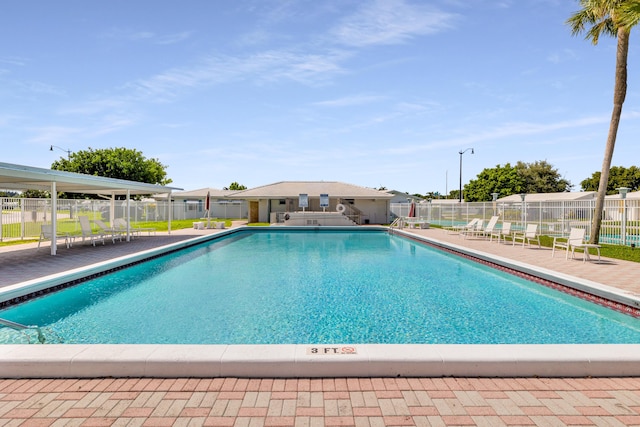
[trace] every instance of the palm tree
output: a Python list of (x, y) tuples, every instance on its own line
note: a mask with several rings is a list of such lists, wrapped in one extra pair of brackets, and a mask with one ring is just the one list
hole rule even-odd
[(613, 102), (613, 109), (605, 149), (590, 237), (590, 243), (598, 244), (602, 214), (607, 187), (610, 168), (623, 106), (627, 90), (627, 61), (630, 31), (640, 18), (639, 0), (578, 0), (582, 8), (567, 20), (567, 24), (571, 27), (573, 36), (586, 32), (585, 38), (596, 45), (601, 34), (617, 37), (617, 46), (615, 80)]

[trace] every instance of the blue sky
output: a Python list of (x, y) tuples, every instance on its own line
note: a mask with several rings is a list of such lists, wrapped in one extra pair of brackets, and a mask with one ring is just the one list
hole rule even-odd
[[(49, 168), (65, 151), (118, 147), (134, 148), (166, 165), (173, 185), (188, 190), (205, 187), (221, 188), (235, 181), (250, 187), (286, 180), (325, 180), (418, 193), (452, 191), (459, 186), (459, 151), (474, 148), (463, 155), (463, 182), (473, 179), (481, 170), (505, 163), (548, 161), (579, 190), (581, 181), (600, 169), (612, 106), (615, 39), (603, 38), (598, 46), (572, 35), (565, 21), (580, 5), (574, 0), (259, 0), (190, 0), (22, 1), (3, 2), (0, 18), (0, 133), (3, 162)], [(637, 137), (640, 126), (637, 29), (631, 39), (628, 93), (612, 166), (638, 166)], [(51, 144), (64, 150), (48, 151)]]

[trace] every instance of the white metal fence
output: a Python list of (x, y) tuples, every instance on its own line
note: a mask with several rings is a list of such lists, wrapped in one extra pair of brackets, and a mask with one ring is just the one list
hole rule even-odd
[[(430, 223), (445, 226), (464, 225), (474, 218), (481, 218), (487, 221), (493, 215), (500, 215), (499, 225), (505, 221), (511, 222), (513, 230), (523, 230), (528, 222), (538, 223), (540, 234), (552, 236), (567, 236), (572, 227), (586, 228), (586, 236), (590, 235), (592, 217), (596, 201), (519, 202), (509, 203), (492, 202), (470, 203), (439, 203), (436, 199), (430, 203), (417, 203), (415, 216), (425, 219)], [(51, 199), (0, 198), (2, 213), (0, 217), (0, 241), (7, 240), (39, 237), (42, 224), (52, 221)], [(640, 245), (640, 199), (607, 199), (604, 206), (602, 226), (600, 232), (600, 242), (621, 245), (636, 246)], [(65, 221), (72, 231), (80, 231), (77, 215), (84, 215), (110, 222), (111, 200), (79, 200), (59, 199), (57, 203), (57, 217), (59, 221)], [(130, 201), (130, 217), (132, 222), (168, 221), (169, 207), (168, 202), (147, 201)], [(212, 201), (210, 217), (223, 219), (248, 218), (248, 204), (243, 201)], [(207, 214), (201, 202), (178, 202), (171, 203), (173, 220), (205, 218)], [(408, 217), (410, 207), (408, 203), (391, 204), (392, 215)], [(125, 217), (126, 205), (125, 201), (115, 201), (114, 218)]]
[[(571, 228), (585, 228), (587, 237), (591, 234), (591, 225), (596, 200), (580, 201), (533, 202), (516, 202), (512, 203), (490, 202), (468, 203), (440, 203), (436, 200), (429, 203), (420, 203), (416, 205), (415, 216), (422, 218), (433, 224), (444, 226), (463, 225), (475, 218), (480, 218), (486, 221), (492, 216), (496, 215), (500, 216), (499, 225), (503, 222), (512, 222), (512, 230), (524, 230), (527, 223), (537, 223), (540, 235), (567, 237)], [(636, 246), (640, 243), (640, 200), (616, 199), (605, 199), (599, 242), (610, 244)], [(409, 216), (410, 203), (391, 204), (392, 214), (396, 216)]]
[[(0, 218), (0, 241), (29, 238), (36, 238), (40, 235), (41, 225), (50, 223), (52, 216), (51, 199), (7, 198), (0, 198), (0, 203), (2, 208)], [(82, 200), (58, 199), (57, 204), (57, 221), (64, 221), (67, 232), (80, 232), (80, 226), (77, 219), (79, 215), (85, 215), (93, 219), (100, 219), (106, 222), (111, 222), (111, 200)], [(145, 201), (130, 201), (129, 208), (129, 215), (133, 223), (146, 222), (167, 221), (169, 217), (169, 202)], [(243, 201), (212, 201), (210, 206), (211, 210), (210, 217), (223, 219), (247, 218), (247, 204)], [(207, 213), (204, 209), (204, 203), (182, 202), (171, 202), (172, 220), (197, 219), (206, 217)], [(113, 213), (114, 218), (125, 217), (127, 206), (125, 201), (120, 200), (115, 201)]]

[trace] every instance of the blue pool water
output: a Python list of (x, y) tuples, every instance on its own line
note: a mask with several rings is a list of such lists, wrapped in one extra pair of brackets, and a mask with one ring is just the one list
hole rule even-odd
[[(176, 343), (180, 344), (387, 343), (640, 343), (640, 320), (490, 268), (385, 232), (287, 231), (244, 231), (124, 269), (2, 311), (0, 317), (20, 323), (44, 327), (68, 343)], [(19, 333), (0, 327), (0, 342), (17, 342)]]

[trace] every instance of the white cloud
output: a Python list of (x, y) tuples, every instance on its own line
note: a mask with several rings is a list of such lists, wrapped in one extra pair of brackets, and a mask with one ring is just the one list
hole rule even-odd
[(148, 41), (152, 43), (165, 45), (166, 44), (172, 44), (180, 42), (187, 39), (192, 35), (192, 31), (186, 31), (170, 34), (162, 34), (160, 35), (150, 31), (137, 31), (128, 29), (114, 28), (104, 35), (104, 37), (117, 40), (133, 41), (135, 42), (144, 41)]
[(80, 128), (57, 126), (50, 126), (46, 127), (41, 127), (32, 129), (36, 135), (28, 140), (29, 142), (53, 144), (61, 143), (59, 142), (62, 141), (68, 140), (83, 132)]
[(165, 45), (178, 43), (187, 39), (194, 33), (190, 31), (183, 31), (183, 32), (166, 35), (158, 36), (156, 43), (158, 44)]
[(344, 19), (340, 25), (332, 31), (332, 35), (341, 43), (350, 46), (360, 47), (372, 45), (389, 45), (403, 43), (417, 36), (440, 32), (451, 27), (457, 15), (444, 12), (430, 6), (410, 4), (402, 0), (377, 0), (373, 2), (364, 2), (362, 8), (355, 14)]
[(235, 57), (220, 55), (211, 57), (192, 67), (175, 68), (143, 80), (139, 80), (129, 85), (137, 91), (136, 98), (147, 98), (151, 100), (166, 100), (175, 96), (184, 90), (224, 83), (232, 81), (247, 80), (258, 82), (263, 81), (292, 80), (303, 84), (314, 85), (321, 84), (334, 75), (344, 72), (339, 64), (350, 55), (346, 52), (335, 51), (320, 53), (308, 53), (291, 50), (272, 50), (241, 57)]
[(344, 97), (336, 99), (317, 102), (311, 105), (317, 106), (326, 107), (341, 107), (357, 105), (369, 104), (385, 99), (385, 97), (374, 95), (353, 95), (355, 96)]
[[(547, 124), (520, 122), (507, 123), (484, 132), (479, 132), (455, 138), (437, 141), (428, 144), (389, 148), (388, 152), (395, 154), (408, 154), (427, 151), (441, 147), (464, 146), (485, 141), (490, 141), (517, 136), (540, 134), (565, 129), (573, 129), (585, 127), (593, 125), (606, 123), (611, 119), (607, 116), (593, 116)], [(640, 113), (633, 112), (626, 115), (625, 118), (640, 117)]]
[(577, 54), (574, 50), (568, 49), (564, 49), (559, 52), (554, 52), (550, 54), (547, 58), (548, 61), (556, 64), (564, 62), (579, 59)]

